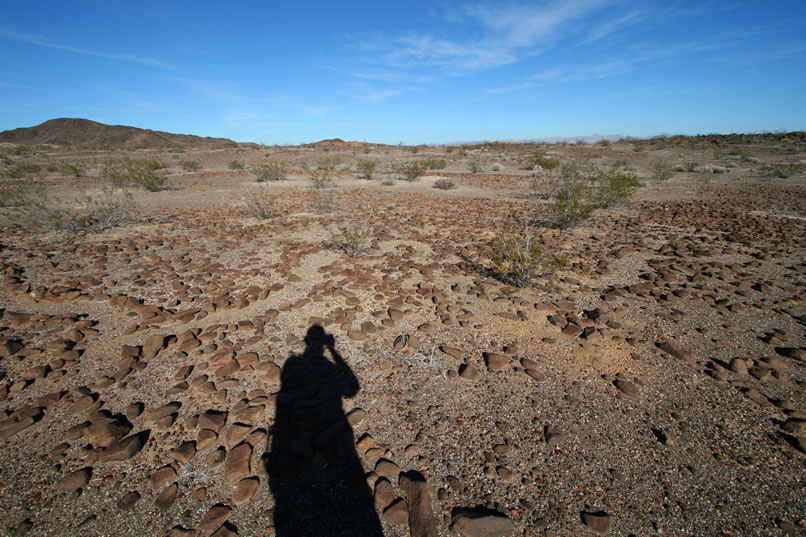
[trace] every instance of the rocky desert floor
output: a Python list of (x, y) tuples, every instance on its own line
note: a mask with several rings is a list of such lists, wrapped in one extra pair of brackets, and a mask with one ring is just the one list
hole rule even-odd
[[(29, 536), (270, 535), (503, 536), (797, 536), (806, 535), (806, 192), (804, 140), (762, 137), (740, 146), (723, 137), (656, 142), (542, 146), (548, 157), (633, 170), (644, 183), (630, 205), (600, 211), (580, 225), (564, 230), (541, 226), (549, 207), (547, 173), (523, 169), (535, 145), (509, 144), (416, 148), (337, 143), (292, 147), (246, 146), (220, 150), (128, 151), (39, 148), (12, 159), (81, 162), (87, 177), (41, 172), (25, 180), (67, 204), (80, 193), (98, 194), (107, 183), (98, 170), (110, 158), (158, 159), (168, 166), (171, 191), (133, 191), (133, 219), (119, 228), (70, 238), (3, 221), (0, 232), (0, 534)], [(569, 260), (554, 281), (518, 290), (495, 279), (482, 252), (505, 223), (535, 218), (540, 246)], [(243, 192), (258, 186), (249, 167), (270, 160), (288, 163), (288, 180), (261, 185), (277, 197), (274, 216), (259, 220), (242, 205)], [(368, 250), (352, 258), (334, 246), (331, 231), (344, 222), (369, 230)], [(447, 163), (413, 183), (394, 178), (386, 164), (434, 158)], [(329, 166), (336, 184), (312, 202), (308, 173)], [(653, 180), (651, 169), (659, 160), (673, 166), (696, 162), (708, 171), (676, 172), (669, 180)], [(377, 160), (376, 180), (358, 178), (356, 159)], [(454, 182), (451, 191), (432, 188), (439, 178)], [(185, 172), (179, 163), (192, 159), (201, 169)]]

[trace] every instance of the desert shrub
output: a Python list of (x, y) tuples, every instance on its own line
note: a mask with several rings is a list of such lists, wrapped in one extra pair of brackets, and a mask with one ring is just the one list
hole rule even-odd
[(32, 163), (20, 162), (5, 170), (5, 175), (10, 178), (15, 179), (20, 179), (27, 175), (41, 172), (41, 168), (38, 164)]
[(332, 196), (332, 192), (325, 189), (310, 188), (308, 191), (308, 197), (310, 209), (315, 212), (322, 213), (329, 211), (333, 207)]
[(410, 182), (416, 181), (423, 175), (426, 170), (426, 166), (424, 162), (420, 161), (407, 161), (409, 162), (397, 163), (394, 164), (393, 169), (400, 179)]
[(84, 167), (79, 164), (73, 163), (69, 163), (65, 161), (59, 161), (48, 166), (46, 171), (59, 173), (63, 175), (71, 175), (77, 177), (84, 175), (85, 171)]
[(629, 202), (636, 192), (640, 184), (635, 174), (622, 170), (603, 170), (592, 167), (570, 163), (565, 165), (555, 174), (552, 182), (555, 193), (553, 201), (550, 206), (553, 224), (558, 228), (565, 229), (573, 226), (591, 217), (596, 209), (610, 207)]
[(674, 174), (674, 170), (666, 163), (662, 161), (655, 161), (650, 168), (651, 178), (655, 180), (661, 181), (665, 181), (671, 178)]
[(626, 159), (617, 159), (613, 164), (612, 166), (614, 169), (627, 167), (628, 163)]
[(420, 151), (420, 147), (418, 146), (411, 146), (408, 148), (411, 153), (416, 154)]
[(394, 181), (390, 179), (387, 179), (381, 182), (382, 187), (383, 186), (392, 186), (396, 183)]
[(324, 171), (332, 171), (336, 170), (337, 166), (341, 164), (341, 159), (335, 158), (329, 158), (321, 159), (317, 161), (317, 170)]
[(345, 252), (349, 257), (360, 257), (370, 246), (371, 231), (367, 225), (351, 222), (338, 225), (335, 231), (328, 228), (333, 245)]
[(548, 157), (543, 150), (538, 150), (533, 156), (526, 160), (525, 165), (525, 169), (534, 169), (536, 166), (548, 171), (551, 171), (559, 168), (561, 164), (558, 159)]
[(639, 187), (640, 183), (636, 175), (629, 172), (617, 170), (605, 171), (599, 170), (595, 177), (594, 206), (597, 208), (606, 208), (626, 203), (632, 198)]
[(612, 144), (611, 140), (603, 139), (597, 142), (597, 145), (604, 147), (610, 147)]
[(228, 169), (233, 170), (241, 170), (245, 169), (246, 165), (243, 161), (235, 160), (233, 160), (228, 163)]
[(255, 217), (261, 219), (268, 219), (275, 215), (277, 196), (269, 193), (264, 188), (257, 188), (255, 189), (247, 188), (242, 198), (244, 205), (250, 214)]
[(515, 229), (511, 225), (507, 225), (498, 235), (490, 247), (482, 249), (482, 253), (491, 260), (494, 266), (493, 271), (495, 277), (503, 282), (520, 288), (534, 285), (537, 280), (544, 279), (553, 280), (556, 271), (565, 267), (567, 263), (563, 257), (548, 254), (536, 243), (531, 225), (527, 222), (523, 226), (523, 230)]
[(313, 190), (321, 190), (328, 189), (336, 185), (331, 175), (331, 170), (314, 170), (309, 173), (309, 181), (310, 185)]
[(433, 188), (444, 190), (448, 190), (456, 188), (456, 185), (452, 181), (443, 178), (438, 180), (433, 184)]
[(23, 205), (26, 200), (24, 184), (18, 180), (13, 183), (6, 183), (0, 184), (0, 208), (17, 207)]
[(430, 158), (426, 160), (425, 159), (424, 164), (427, 170), (441, 170), (446, 168), (449, 162), (445, 159), (434, 158)]
[(699, 163), (695, 161), (690, 161), (685, 163), (684, 168), (685, 166), (685, 171), (690, 172), (696, 172), (697, 168), (699, 167)]
[(22, 155), (30, 151), (31, 150), (30, 146), (24, 145), (20, 144), (22, 145), (16, 145), (12, 150), (12, 152), (16, 155)]
[(500, 172), (505, 171), (505, 167), (501, 164), (497, 162), (491, 166), (491, 170), (493, 171)]
[(471, 160), (469, 166), (471, 173), (481, 173), (485, 171), (488, 165), (488, 160), (481, 157), (476, 157)]
[(706, 174), (723, 174), (728, 172), (728, 169), (724, 167), (712, 166), (701, 166), (694, 169), (693, 171), (697, 173)]
[(102, 170), (102, 176), (110, 180), (114, 186), (121, 188), (130, 187), (138, 187), (150, 192), (155, 192), (170, 189), (167, 178), (163, 170), (164, 166), (158, 161), (152, 160), (140, 161), (122, 160), (124, 161), (110, 162), (105, 165)]
[(357, 162), (357, 167), (359, 172), (359, 176), (368, 180), (372, 179), (374, 173), (377, 166), (377, 164), (375, 161), (366, 159), (359, 159)]
[(16, 202), (8, 215), (11, 220), (26, 227), (44, 231), (80, 234), (98, 232), (121, 225), (129, 221), (133, 204), (131, 194), (125, 189), (106, 188), (96, 195), (85, 195), (72, 202), (50, 199), (40, 191), (21, 191), (16, 194)]
[(182, 160), (177, 163), (183, 170), (187, 172), (195, 172), (201, 170), (202, 166), (198, 160)]
[(577, 179), (567, 182), (561, 187), (557, 193), (551, 206), (552, 218), (553, 224), (560, 229), (566, 229), (582, 222), (590, 217), (595, 210), (595, 205), (592, 200), (591, 191), (591, 187), (586, 181)]
[(794, 176), (806, 174), (806, 164), (798, 162), (799, 163), (784, 163), (765, 166), (762, 168), (762, 172), (768, 177), (787, 178)]
[(261, 183), (269, 181), (281, 181), (287, 179), (287, 167), (284, 162), (276, 161), (269, 161), (252, 167), (252, 171), (256, 178), (256, 182)]

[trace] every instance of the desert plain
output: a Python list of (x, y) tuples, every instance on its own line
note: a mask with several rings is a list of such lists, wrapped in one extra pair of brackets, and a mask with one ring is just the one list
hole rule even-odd
[[(129, 186), (131, 198), (119, 225), (88, 234), (29, 226), (13, 205), (0, 209), (0, 534), (34, 536), (287, 536), (291, 535), (484, 536), (806, 536), (806, 136), (802, 133), (677, 137), (584, 144), (481, 143), (458, 146), (395, 146), (334, 140), (299, 146), (265, 146), (216, 140), (159, 138), (145, 131), (124, 139), (85, 138), (94, 126), (81, 124), (84, 144), (68, 143), (78, 124), (66, 123), (61, 141), (7, 140), (2, 144), (6, 172), (23, 162), (37, 165), (2, 185), (18, 185), (74, 212), (112, 186), (102, 169), (111, 161), (159, 161), (168, 188), (152, 192)], [(632, 173), (641, 183), (632, 197), (562, 230), (551, 225), (553, 171), (534, 164), (534, 157)], [(488, 251), (508, 224), (517, 227), (529, 221), (536, 244), (566, 260), (564, 267), (522, 288), (500, 279)], [(255, 168), (270, 162), (284, 163), (285, 179), (256, 183)], [(269, 214), (260, 219), (243, 199), (253, 193), (268, 196)], [(398, 171), (407, 162), (429, 163), (420, 177), (408, 182)], [(342, 229), (358, 233), (362, 251), (347, 255)], [(361, 176), (358, 164), (367, 160), (377, 163), (371, 180)], [(81, 172), (71, 175), (49, 163), (73, 163)], [(314, 189), (310, 179), (324, 174), (333, 184)]]

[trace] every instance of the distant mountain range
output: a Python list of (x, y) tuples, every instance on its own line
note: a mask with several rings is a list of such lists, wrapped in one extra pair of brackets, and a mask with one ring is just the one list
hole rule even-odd
[[(574, 144), (578, 143), (593, 144), (605, 140), (613, 142), (629, 137), (622, 135), (615, 134), (609, 135), (594, 134), (587, 136), (563, 137), (552, 137), (536, 139), (514, 140), (496, 140), (497, 142), (512, 143), (543, 143), (547, 144), (566, 143)], [(484, 141), (473, 141), (453, 142), (446, 144), (427, 144), (430, 145), (475, 145), (490, 142), (489, 139)]]
[(199, 148), (236, 147), (238, 143), (224, 138), (213, 138), (182, 134), (176, 134), (127, 126), (108, 125), (85, 119), (71, 118), (61, 118), (47, 121), (34, 127), (21, 128), (0, 132), (0, 143), (9, 143), (30, 145), (45, 144), (86, 148), (138, 148), (163, 149), (181, 146)]

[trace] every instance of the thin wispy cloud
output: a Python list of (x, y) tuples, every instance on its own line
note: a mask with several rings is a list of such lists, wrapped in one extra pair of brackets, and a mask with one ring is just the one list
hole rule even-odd
[(693, 54), (699, 54), (728, 49), (740, 43), (739, 39), (728, 39), (726, 34), (708, 40), (662, 45), (651, 43), (644, 43), (631, 46), (627, 54), (608, 58), (601, 58), (585, 64), (568, 65), (531, 74), (517, 83), (488, 89), (486, 92), (490, 94), (502, 94), (555, 84), (605, 79), (629, 73), (642, 64)]
[(163, 61), (151, 58), (127, 54), (122, 54), (110, 53), (87, 49), (59, 43), (51, 42), (43, 36), (0, 30), (0, 37), (11, 40), (59, 50), (120, 61), (163, 68), (164, 69), (173, 69), (173, 66)]

